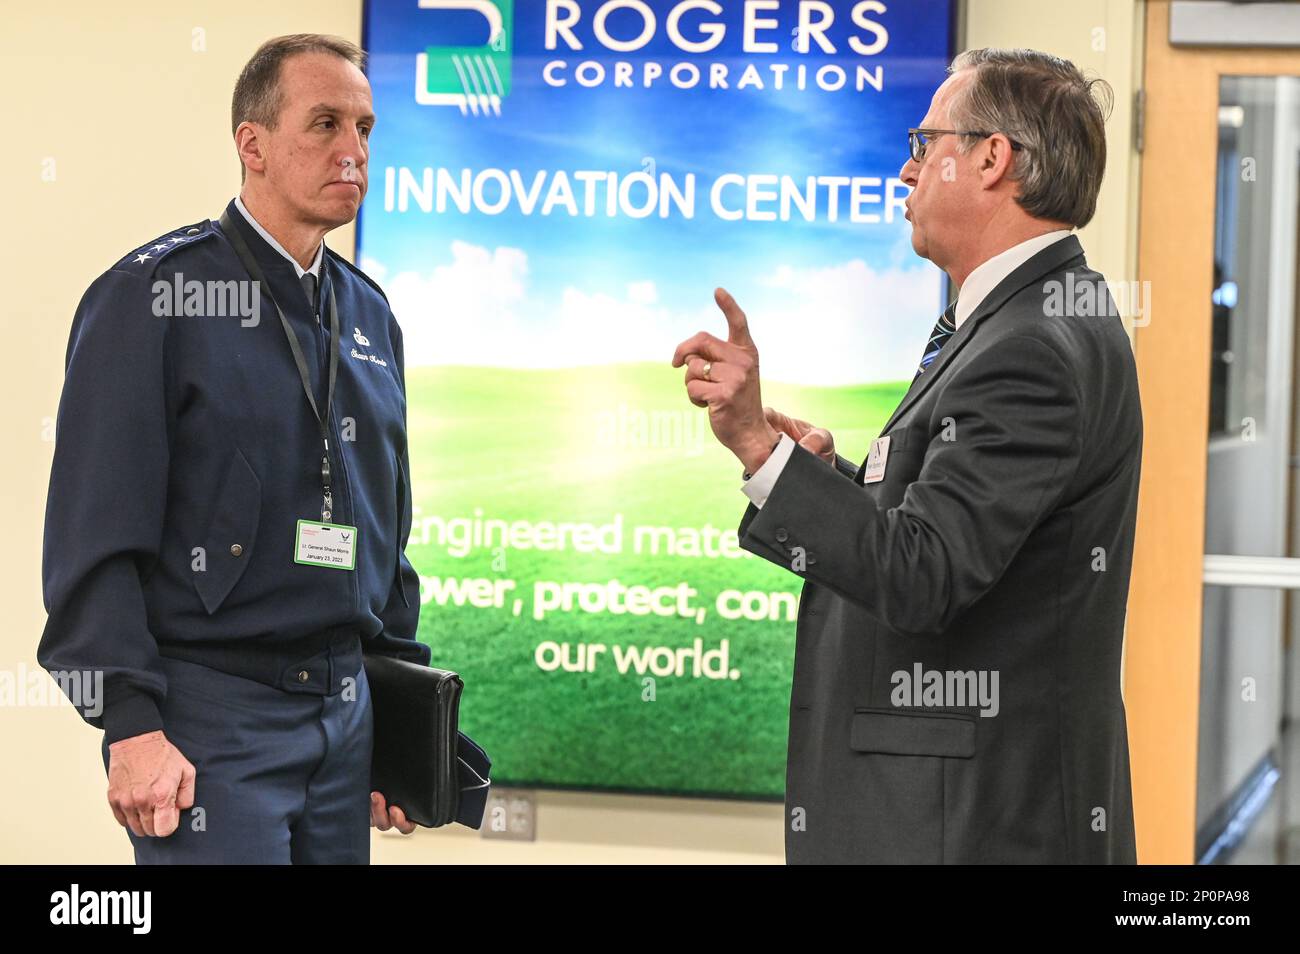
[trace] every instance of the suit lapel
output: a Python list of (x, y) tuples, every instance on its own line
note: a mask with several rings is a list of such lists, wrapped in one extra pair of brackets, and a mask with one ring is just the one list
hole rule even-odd
[[(1074, 264), (1076, 257), (1083, 264), (1083, 251), (1076, 235), (1071, 234), (1040, 251), (1014, 270), (991, 291), (971, 315), (967, 317), (941, 350), (934, 361), (912, 384), (902, 400), (882, 429), (881, 434), (887, 433), (894, 424), (933, 384), (974, 334), (980, 322), (998, 310), (1012, 296), (1045, 275)], [(865, 464), (864, 459), (854, 479), (861, 485)]]

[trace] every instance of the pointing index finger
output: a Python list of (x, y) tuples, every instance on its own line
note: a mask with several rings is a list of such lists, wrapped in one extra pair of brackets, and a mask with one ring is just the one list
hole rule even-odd
[(749, 332), (746, 315), (733, 298), (724, 288), (718, 287), (715, 291), (715, 300), (726, 318), (729, 330), (728, 337), (729, 342), (738, 345), (752, 347), (753, 343)]

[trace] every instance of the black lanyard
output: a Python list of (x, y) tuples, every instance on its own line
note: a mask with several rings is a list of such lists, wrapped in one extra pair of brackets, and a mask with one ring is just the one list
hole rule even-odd
[(333, 286), (331, 282), (329, 294), (330, 341), (328, 384), (324, 415), (317, 408), (307, 364), (298, 338), (275, 299), (270, 286), (244, 238), (226, 210), (219, 219), (223, 233), (227, 236), (248, 273), (270, 300), (276, 310), (296, 364), (304, 392), (319, 425), (324, 449), (321, 465), (321, 474), (323, 498), (321, 516), (322, 522), (330, 522), (332, 514), (330, 447), (330, 412), (335, 385), (339, 346), (339, 323)]

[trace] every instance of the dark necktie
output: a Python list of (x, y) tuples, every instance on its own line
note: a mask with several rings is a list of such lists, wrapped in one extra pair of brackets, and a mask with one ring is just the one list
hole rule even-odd
[(943, 346), (955, 332), (955, 318), (956, 302), (954, 301), (939, 318), (932, 332), (914, 379), (918, 377), (934, 362)]
[(312, 312), (313, 316), (317, 315), (316, 288), (317, 280), (314, 274), (307, 272), (301, 276), (302, 285)]

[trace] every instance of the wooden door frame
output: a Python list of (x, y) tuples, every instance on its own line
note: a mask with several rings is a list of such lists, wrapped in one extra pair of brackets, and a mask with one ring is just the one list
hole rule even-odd
[(1176, 48), (1169, 45), (1170, 0), (1147, 0), (1145, 40), (1145, 115), (1139, 205), (1138, 274), (1151, 287), (1149, 322), (1133, 331), (1144, 420), (1142, 473), (1127, 626), (1125, 680), (1139, 862), (1145, 864), (1194, 863), (1196, 827), (1197, 761), (1208, 430), (1219, 81), (1221, 75), (1300, 75), (1300, 49), (1224, 48)]

